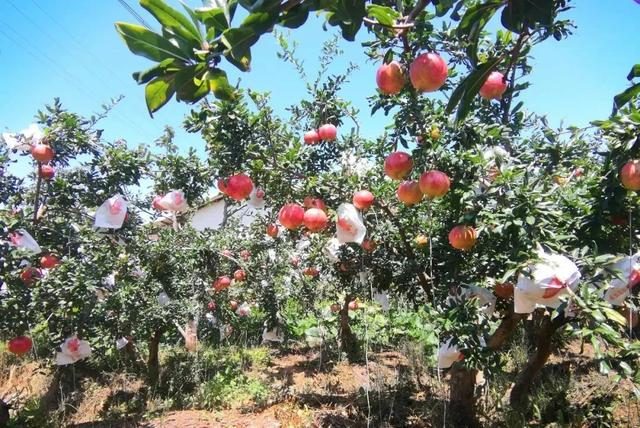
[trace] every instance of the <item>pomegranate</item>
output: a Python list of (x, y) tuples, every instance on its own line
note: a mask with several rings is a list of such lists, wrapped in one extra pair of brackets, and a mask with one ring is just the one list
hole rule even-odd
[(57, 256), (56, 256), (52, 254), (48, 254), (41, 257), (40, 262), (41, 267), (47, 269), (51, 269), (57, 266), (60, 262)]
[(330, 308), (331, 312), (335, 313), (339, 312), (341, 308), (339, 304), (335, 303), (330, 306)]
[(227, 276), (220, 276), (214, 281), (213, 285), (214, 291), (218, 292), (222, 291), (228, 288), (231, 284), (231, 279)]
[(317, 277), (319, 275), (319, 271), (317, 268), (313, 267), (308, 267), (303, 270), (303, 274), (307, 276), (313, 277)]
[(217, 186), (220, 192), (224, 194), (227, 194), (227, 184), (225, 179), (218, 179), (217, 182)]
[(233, 199), (239, 201), (243, 200), (249, 197), (252, 191), (254, 186), (252, 181), (247, 175), (240, 173), (242, 174), (237, 174), (229, 178), (226, 182), (226, 194)]
[(55, 170), (52, 166), (48, 165), (41, 165), (39, 168), (39, 176), (46, 180), (50, 180), (54, 178), (55, 174)]
[(54, 151), (49, 145), (43, 144), (37, 144), (32, 147), (31, 153), (32, 157), (37, 161), (44, 164), (49, 163), (54, 157)]
[(377, 243), (373, 240), (369, 239), (365, 239), (362, 243), (361, 246), (365, 251), (370, 252), (374, 252), (377, 247)]
[(34, 282), (42, 277), (40, 270), (34, 267), (27, 267), (23, 269), (20, 275), (22, 282), (26, 285), (32, 285)]
[(207, 306), (209, 311), (215, 311), (217, 307), (216, 303), (214, 301), (210, 301)]
[(349, 302), (348, 305), (349, 310), (355, 310), (359, 309), (359, 304), (357, 300), (353, 300)]
[(222, 251), (221, 254), (226, 257), (233, 257), (233, 252), (231, 250), (227, 249), (226, 249)]
[(468, 250), (472, 248), (475, 244), (477, 239), (477, 234), (474, 228), (470, 226), (464, 225), (458, 225), (453, 228), (449, 233), (448, 237), (450, 245), (453, 247), (460, 250)]
[(316, 198), (309, 196), (308, 196), (304, 198), (303, 202), (303, 206), (308, 209), (311, 208), (317, 208), (325, 212), (327, 211), (327, 209), (326, 205), (322, 199), (320, 198)]
[(307, 131), (304, 135), (304, 142), (309, 145), (311, 145), (315, 144), (320, 141), (320, 137), (317, 131), (315, 130), (310, 130), (312, 131)]
[(410, 155), (404, 152), (399, 151), (390, 154), (386, 158), (384, 162), (384, 168), (385, 174), (389, 177), (393, 179), (400, 180), (407, 176), (411, 170), (413, 166), (413, 161)]
[(496, 71), (492, 71), (489, 75), (486, 80), (483, 84), (479, 91), (480, 96), (485, 99), (489, 100), (494, 99), (501, 99), (503, 94), (507, 88), (507, 83), (505, 77), (502, 73)]
[(321, 126), (318, 130), (318, 134), (321, 140), (330, 141), (332, 141), (336, 139), (337, 135), (337, 129), (335, 125), (331, 124), (326, 124)]
[(297, 267), (298, 266), (300, 262), (300, 258), (297, 256), (292, 256), (290, 260), (290, 264), (291, 263), (293, 267)]
[(160, 195), (156, 195), (158, 196), (155, 196), (152, 202), (152, 208), (158, 211), (164, 211), (164, 207), (162, 206), (161, 201), (163, 197)]
[(305, 213), (303, 207), (295, 203), (290, 203), (284, 205), (281, 209), (278, 216), (280, 223), (286, 228), (291, 230), (296, 229), (302, 225), (304, 221), (304, 215)]
[(393, 61), (388, 64), (382, 64), (378, 69), (376, 75), (376, 82), (379, 89), (384, 95), (393, 95), (399, 93), (405, 85), (405, 77), (401, 65), (397, 61)]
[(411, 83), (416, 90), (424, 92), (430, 92), (435, 91), (444, 85), (448, 74), (448, 68), (446, 62), (438, 55), (434, 53), (420, 54), (412, 63), (409, 70)]
[(325, 212), (320, 209), (316, 208), (312, 208), (307, 210), (304, 214), (304, 224), (310, 231), (315, 232), (323, 230), (327, 226), (328, 222), (328, 218)]
[(18, 336), (8, 341), (7, 345), (7, 349), (12, 353), (16, 355), (23, 355), (29, 352), (32, 348), (33, 344), (32, 339), (26, 336)]
[(239, 254), (241, 258), (245, 261), (248, 261), (250, 258), (251, 254), (249, 250), (242, 250)]
[(419, 185), (420, 189), (427, 197), (432, 198), (440, 197), (447, 193), (450, 187), (450, 178), (444, 173), (437, 170), (432, 170), (422, 174), (419, 181)]
[(269, 224), (266, 229), (266, 231), (267, 235), (273, 238), (277, 237), (279, 230), (278, 231), (278, 226), (275, 224)]
[(399, 186), (396, 193), (399, 200), (408, 206), (414, 205), (420, 202), (423, 197), (423, 193), (421, 192), (419, 184), (415, 181), (403, 181)]
[(514, 292), (514, 288), (513, 284), (509, 283), (496, 283), (494, 287), (494, 294), (499, 297), (506, 300), (512, 297)]
[(240, 269), (239, 269), (234, 272), (234, 279), (239, 282), (245, 281), (246, 277), (246, 274), (244, 270)]
[(623, 166), (620, 172), (620, 178), (623, 185), (626, 189), (637, 191), (640, 190), (640, 160), (630, 160)]
[(231, 300), (229, 303), (230, 308), (232, 311), (236, 311), (238, 307), (238, 302), (234, 300)]
[(434, 126), (435, 127), (432, 127), (430, 132), (430, 136), (433, 141), (436, 141), (440, 139), (441, 133), (440, 129), (439, 128)]
[(374, 202), (375, 198), (371, 192), (367, 190), (361, 190), (354, 193), (352, 200), (354, 206), (358, 209), (363, 211), (369, 209)]

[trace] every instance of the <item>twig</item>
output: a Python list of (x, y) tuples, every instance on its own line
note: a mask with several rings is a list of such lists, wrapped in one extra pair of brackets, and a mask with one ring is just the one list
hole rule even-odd
[(34, 202), (33, 223), (36, 224), (38, 220), (39, 199), (40, 197), (42, 178), (40, 171), (41, 164), (42, 163), (38, 162), (36, 168), (36, 173), (38, 177), (37, 180), (35, 195)]
[(407, 17), (405, 21), (407, 23), (411, 23), (415, 21), (415, 19), (419, 13), (423, 11), (430, 2), (430, 0), (420, 0), (416, 5), (414, 8)]

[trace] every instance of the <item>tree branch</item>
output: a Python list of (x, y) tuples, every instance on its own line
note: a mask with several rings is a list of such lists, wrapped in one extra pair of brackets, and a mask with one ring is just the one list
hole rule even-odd
[(410, 12), (405, 21), (406, 23), (410, 23), (414, 22), (417, 15), (425, 9), (430, 2), (430, 0), (419, 0), (414, 9)]

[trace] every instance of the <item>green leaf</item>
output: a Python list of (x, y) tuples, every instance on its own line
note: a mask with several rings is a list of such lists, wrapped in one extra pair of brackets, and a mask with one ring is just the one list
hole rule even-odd
[(149, 83), (152, 79), (165, 74), (169, 71), (176, 71), (180, 69), (180, 63), (173, 58), (169, 58), (164, 60), (156, 65), (146, 70), (141, 72), (137, 72), (133, 73), (133, 77), (137, 82), (139, 84)]
[(280, 20), (280, 24), (285, 27), (293, 29), (298, 28), (304, 24), (308, 20), (309, 11), (308, 7), (301, 4), (289, 10), (281, 16)]
[(248, 70), (250, 66), (250, 62), (251, 58), (250, 53), (250, 48), (258, 39), (258, 37), (252, 29), (241, 27), (239, 28), (232, 28), (224, 31), (222, 35), (222, 42), (229, 50), (230, 55), (235, 61), (234, 65), (244, 71)]
[(115, 25), (118, 32), (131, 52), (137, 55), (142, 56), (157, 62), (160, 62), (168, 58), (174, 58), (185, 62), (188, 61), (184, 56), (180, 49), (173, 44), (168, 40), (160, 35), (147, 29), (140, 25), (118, 22)]
[(223, 70), (217, 69), (212, 70), (208, 70), (207, 77), (209, 84), (210, 89), (218, 99), (225, 100), (233, 100), (235, 93), (234, 88), (229, 84), (228, 79), (226, 74)]
[(198, 9), (194, 12), (198, 18), (205, 26), (207, 30), (207, 38), (210, 40), (216, 38), (228, 28), (228, 22), (223, 9), (219, 8), (212, 8), (210, 9)]
[(454, 1), (455, 0), (439, 0), (437, 4), (436, 5), (436, 16), (438, 17), (442, 17), (453, 7)]
[(604, 307), (602, 310), (607, 318), (621, 325), (622, 326), (626, 325), (626, 321), (624, 316), (617, 311), (613, 309)]
[(162, 0), (140, 0), (140, 5), (152, 14), (161, 25), (176, 36), (190, 43), (196, 50), (202, 46), (202, 38), (200, 32), (187, 16), (174, 9)]
[(461, 21), (456, 30), (456, 34), (461, 38), (468, 41), (466, 49), (467, 56), (470, 58), (474, 66), (477, 65), (477, 52), (480, 35), (486, 25), (503, 3), (503, 1), (493, 0), (486, 3), (481, 3), (469, 8), (465, 13)]
[(614, 97), (614, 106), (613, 113), (614, 113), (628, 103), (634, 98), (640, 95), (640, 83), (637, 83)]
[(463, 80), (452, 94), (446, 109), (449, 114), (452, 110), (458, 106), (456, 117), (457, 122), (462, 121), (469, 113), (473, 100), (478, 93), (482, 85), (486, 80), (488, 76), (502, 60), (502, 56), (491, 59), (480, 65)]
[(398, 12), (393, 9), (389, 7), (372, 4), (367, 6), (366, 10), (369, 17), (378, 21), (381, 25), (386, 26), (390, 26), (394, 25), (396, 20), (399, 16)]
[(145, 99), (149, 113), (153, 118), (153, 113), (157, 111), (165, 105), (173, 96), (175, 92), (175, 84), (174, 86), (175, 73), (156, 78), (145, 86)]
[(627, 79), (631, 81), (632, 80), (635, 78), (640, 77), (640, 64), (635, 64), (632, 68), (627, 77)]
[(278, 19), (278, 15), (277, 11), (275, 12), (259, 12), (248, 15), (242, 23), (240, 28), (248, 28), (252, 30), (257, 37), (270, 30), (274, 26)]
[(175, 83), (176, 99), (179, 101), (184, 101), (190, 103), (195, 103), (201, 99), (209, 93), (209, 87), (208, 82), (201, 79), (206, 71), (206, 64), (198, 64), (184, 69), (181, 71), (175, 74)]
[(203, 39), (203, 35), (201, 29), (200, 22), (195, 12), (195, 11), (182, 1), (180, 1), (181, 4), (191, 19), (195, 28), (196, 28), (198, 32), (199, 38), (201, 40)]

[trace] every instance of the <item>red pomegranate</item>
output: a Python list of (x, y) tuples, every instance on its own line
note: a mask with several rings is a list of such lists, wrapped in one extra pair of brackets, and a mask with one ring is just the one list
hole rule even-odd
[(448, 74), (448, 68), (446, 62), (438, 55), (434, 53), (420, 54), (410, 65), (410, 79), (412, 84), (416, 90), (424, 92), (430, 92), (435, 91), (444, 85)]
[(640, 190), (640, 160), (630, 160), (623, 166), (620, 172), (620, 178), (623, 185), (626, 189), (637, 191)]
[(216, 303), (214, 301), (210, 301), (207, 306), (209, 311), (215, 311), (217, 307)]
[(238, 307), (238, 302), (234, 300), (231, 300), (229, 303), (230, 308), (232, 311), (236, 311)]
[(325, 212), (326, 214), (327, 209), (326, 205), (322, 199), (320, 198), (316, 198), (309, 196), (308, 196), (304, 198), (303, 202), (303, 206), (308, 209), (311, 208), (317, 208)]
[(512, 297), (514, 292), (514, 288), (513, 284), (509, 283), (496, 283), (494, 287), (494, 294), (499, 297), (506, 300)]
[(54, 178), (55, 174), (55, 168), (50, 165), (45, 165), (47, 164), (43, 165), (40, 165), (39, 170), (39, 176), (46, 180), (50, 180)]
[(507, 88), (507, 83), (503, 74), (496, 71), (492, 71), (489, 75), (486, 80), (483, 84), (479, 91), (480, 96), (485, 99), (489, 100), (494, 99), (500, 99)]
[(284, 205), (281, 209), (278, 216), (280, 223), (286, 228), (291, 230), (296, 229), (302, 225), (304, 221), (304, 216), (305, 212), (303, 208), (299, 205), (295, 203), (290, 203)]
[(25, 354), (29, 352), (32, 348), (33, 344), (32, 339), (26, 336), (18, 336), (8, 341), (7, 345), (7, 349), (12, 353), (20, 356)]
[(348, 305), (349, 310), (355, 310), (359, 309), (359, 304), (357, 300), (353, 300), (349, 302)]
[(453, 228), (449, 233), (448, 237), (450, 245), (453, 247), (460, 250), (468, 250), (472, 248), (475, 244), (477, 239), (477, 234), (474, 228), (470, 226), (464, 225), (458, 225)]
[(39, 162), (45, 164), (49, 163), (54, 157), (54, 151), (49, 145), (43, 144), (37, 144), (32, 147), (31, 154), (34, 159)]
[(385, 174), (389, 177), (393, 179), (400, 180), (407, 176), (411, 170), (413, 166), (413, 161), (410, 155), (404, 152), (399, 151), (390, 154), (386, 158), (384, 162), (384, 168)]
[(420, 202), (423, 197), (423, 193), (421, 192), (419, 184), (415, 181), (403, 181), (399, 186), (396, 193), (399, 200), (408, 206), (414, 205)]
[(245, 261), (247, 261), (250, 259), (251, 253), (249, 250), (241, 250), (239, 254), (241, 258)]
[(252, 191), (254, 186), (252, 181), (247, 175), (240, 173), (242, 174), (237, 174), (229, 178), (226, 182), (226, 194), (233, 199), (239, 201), (243, 200), (249, 197)]
[(367, 190), (361, 190), (354, 193), (352, 200), (354, 206), (358, 209), (363, 211), (369, 209), (374, 202), (375, 198), (371, 192)]
[(331, 124), (323, 124), (318, 130), (318, 134), (321, 140), (328, 141), (332, 141), (336, 139), (337, 135), (337, 129), (335, 125)]
[(405, 77), (401, 65), (397, 61), (393, 61), (388, 64), (382, 64), (378, 69), (376, 75), (376, 82), (379, 89), (384, 95), (393, 95), (399, 93), (405, 85)]
[(275, 224), (269, 224), (266, 229), (266, 231), (267, 235), (273, 238), (277, 237), (279, 230), (278, 231), (278, 226)]
[(41, 267), (45, 269), (51, 269), (57, 266), (60, 262), (57, 256), (56, 256), (52, 254), (48, 254), (41, 257), (40, 262)]
[(308, 267), (303, 270), (303, 274), (307, 276), (313, 277), (317, 277), (319, 275), (319, 271), (317, 268), (313, 267)]
[(419, 185), (420, 189), (427, 197), (432, 198), (440, 197), (447, 193), (450, 187), (450, 178), (444, 173), (437, 170), (432, 170), (422, 174), (419, 181)]
[(320, 141), (320, 137), (317, 131), (315, 130), (310, 130), (312, 131), (307, 131), (304, 135), (304, 142), (309, 145), (311, 145), (315, 144)]
[(244, 270), (240, 269), (239, 269), (234, 272), (234, 278), (236, 281), (241, 282), (245, 280), (246, 278), (246, 274)]
[(373, 252), (377, 248), (377, 244), (374, 240), (368, 239), (364, 239), (361, 245), (361, 246), (365, 251), (369, 252)]
[(307, 210), (304, 214), (304, 224), (306, 228), (313, 232), (317, 232), (322, 230), (326, 228), (328, 224), (328, 218), (325, 212), (320, 209), (316, 208), (312, 208)]
[(26, 285), (32, 285), (34, 282), (42, 277), (40, 270), (34, 267), (27, 267), (23, 269), (20, 275), (22, 282)]
[(218, 292), (222, 291), (228, 288), (231, 284), (231, 279), (227, 276), (220, 276), (214, 281), (213, 285), (214, 291)]

